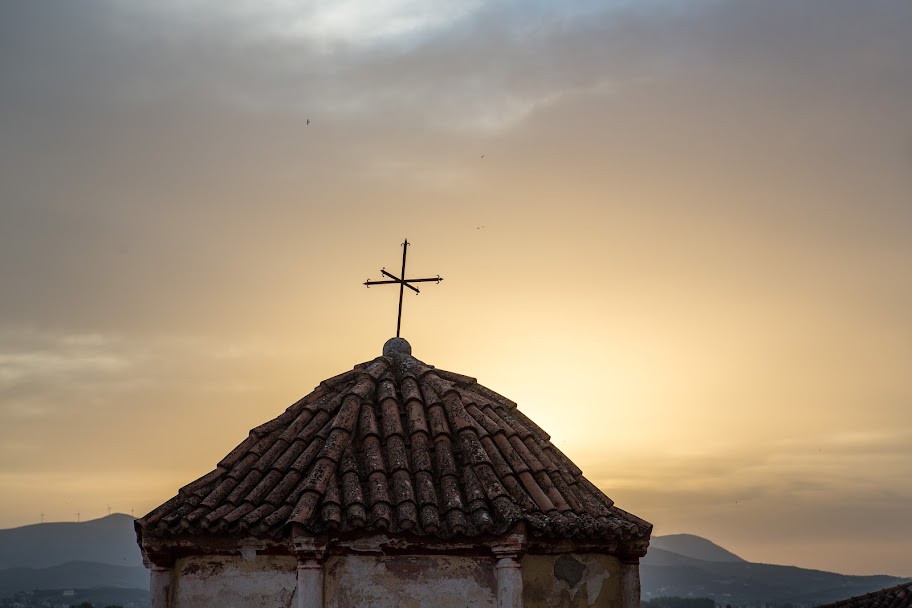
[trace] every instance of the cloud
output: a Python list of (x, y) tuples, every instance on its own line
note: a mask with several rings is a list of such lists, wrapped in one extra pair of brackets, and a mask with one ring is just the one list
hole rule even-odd
[(77, 385), (93, 378), (129, 373), (132, 363), (117, 351), (117, 339), (95, 334), (71, 334), (57, 335), (43, 331), (18, 329), (0, 333), (0, 343), (4, 344), (0, 352), (0, 393), (14, 392), (17, 387), (38, 384), (44, 386), (55, 384)]
[[(397, 261), (374, 253), (407, 235), (446, 280), (446, 297), (406, 306), (413, 345), (437, 353), (456, 370), (513, 383), (505, 393), (552, 418), (556, 440), (575, 442), (587, 470), (621, 505), (681, 531), (716, 528), (761, 543), (766, 530), (801, 532), (780, 522), (791, 517), (819, 539), (844, 516), (862, 530), (861, 513), (878, 519), (878, 534), (903, 526), (893, 511), (908, 498), (897, 481), (908, 472), (912, 288), (903, 278), (912, 260), (908, 108), (912, 106), (912, 8), (907, 2), (835, 0), (592, 2), (379, 3), (181, 2), (131, 3), (96, 0), (76, 4), (4, 3), (0, 6), (0, 359), (1, 461), (8, 471), (142, 471), (150, 454), (173, 475), (173, 487), (204, 472), (251, 428), (301, 394), (300, 381), (315, 382), (375, 353), (391, 326), (388, 303), (359, 284), (378, 265)], [(609, 470), (605, 444), (624, 447)], [(110, 459), (111, 452), (139, 454), (133, 464)], [(155, 443), (163, 435), (174, 445), (163, 454)], [(85, 450), (86, 437), (109, 450)], [(587, 424), (563, 415), (571, 406)]]
[(799, 440), (744, 443), (693, 455), (668, 447), (665, 454), (624, 455), (623, 468), (591, 462), (586, 475), (611, 497), (624, 497), (619, 504), (659, 523), (659, 534), (713, 527), (744, 542), (770, 542), (772, 538), (797, 544), (818, 542), (831, 537), (835, 526), (843, 528), (842, 537), (883, 541), (895, 539), (912, 495), (905, 481), (912, 472), (912, 429), (872, 425), (850, 433), (806, 434)]
[[(635, 9), (630, 3), (575, 3), (556, 7), (548, 4), (456, 2), (430, 5), (403, 0), (381, 2), (239, 3), (229, 6), (213, 2), (130, 4), (99, 0), (78, 10), (53, 11), (43, 7), (9, 7), (10, 52), (6, 68), (13, 99), (25, 104), (37, 95), (69, 112), (137, 106), (171, 101), (216, 103), (258, 114), (280, 112), (351, 120), (363, 116), (406, 119), (441, 128), (495, 131), (518, 124), (536, 110), (573, 91), (605, 89), (605, 73), (622, 80), (655, 53), (639, 47), (636, 37), (667, 33), (665, 21), (679, 18), (673, 3), (649, 2)], [(702, 2), (681, 14), (700, 13)], [(35, 40), (50, 40), (52, 44), (36, 44)]]

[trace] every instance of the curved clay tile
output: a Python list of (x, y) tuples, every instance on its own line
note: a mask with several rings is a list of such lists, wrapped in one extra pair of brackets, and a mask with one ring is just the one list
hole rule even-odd
[(581, 475), (581, 471), (550, 442), (550, 437), (506, 398), (478, 384), (474, 378), (437, 369), (413, 358), (406, 342), (394, 339), (381, 357), (327, 380), (276, 418), (257, 427), (208, 474), (182, 488), (177, 496), (138, 520), (138, 527), (157, 535), (219, 533), (282, 537), (295, 522), (316, 535), (331, 530), (353, 533), (388, 532), (440, 538), (500, 535), (522, 521), (532, 535), (622, 543), (648, 538), (652, 525), (614, 506), (612, 501)]

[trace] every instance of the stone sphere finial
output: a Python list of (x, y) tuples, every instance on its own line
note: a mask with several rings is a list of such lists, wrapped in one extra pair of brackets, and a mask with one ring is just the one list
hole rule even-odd
[(383, 352), (383, 356), (406, 355), (411, 355), (412, 351), (410, 344), (405, 339), (396, 337), (390, 339), (384, 344), (382, 352)]

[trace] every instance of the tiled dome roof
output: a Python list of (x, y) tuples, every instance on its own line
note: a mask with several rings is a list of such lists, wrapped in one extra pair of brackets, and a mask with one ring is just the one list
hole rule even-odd
[(136, 522), (142, 531), (158, 535), (217, 534), (282, 537), (294, 521), (312, 533), (401, 533), (442, 538), (499, 535), (523, 521), (531, 536), (573, 538), (616, 544), (641, 543), (649, 537), (652, 525), (614, 506), (549, 439), (547, 434), (518, 410), (515, 403), (478, 384), (473, 378), (434, 368), (412, 357), (406, 341), (393, 339), (384, 348), (385, 355), (326, 381), (275, 419), (252, 430), (248, 438), (224, 458), (212, 472), (182, 488), (177, 496)]
[(817, 608), (912, 608), (912, 582), (907, 582), (896, 586), (824, 605)]

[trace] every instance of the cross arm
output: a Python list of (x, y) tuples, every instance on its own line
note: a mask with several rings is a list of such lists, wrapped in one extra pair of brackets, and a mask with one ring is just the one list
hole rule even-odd
[(434, 278), (412, 279), (405, 279), (406, 284), (414, 282), (434, 282), (438, 283), (444, 279), (438, 276)]
[(389, 278), (393, 280), (393, 282), (400, 282), (401, 280), (400, 278), (395, 276), (388, 272), (385, 269), (381, 269), (381, 273)]
[(376, 281), (368, 280), (363, 284), (368, 287), (373, 285), (394, 284), (400, 284), (412, 290), (416, 293), (420, 293), (419, 289), (411, 285), (407, 281), (403, 281), (383, 269), (381, 273), (393, 280)]

